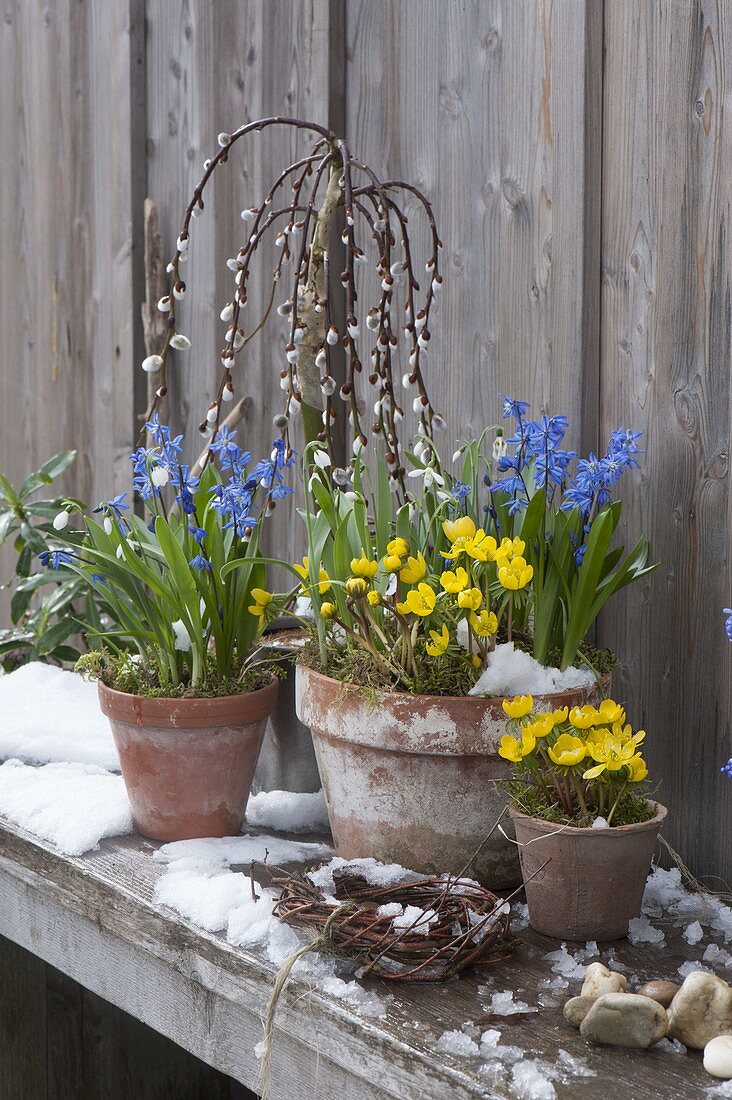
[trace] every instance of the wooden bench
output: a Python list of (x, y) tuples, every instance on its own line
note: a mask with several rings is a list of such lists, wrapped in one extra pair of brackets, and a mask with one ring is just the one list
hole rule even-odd
[[(154, 901), (155, 884), (166, 868), (151, 858), (155, 845), (138, 837), (118, 838), (81, 857), (68, 857), (9, 823), (0, 821), (0, 933), (101, 997), (160, 1032), (203, 1061), (253, 1089), (258, 1069), (254, 1048), (262, 1037), (261, 1020), (276, 971), (265, 957), (227, 944), (223, 935), (206, 933)], [(402, 986), (372, 980), (367, 984), (381, 995), (394, 996), (384, 1019), (359, 1016), (345, 1005), (293, 978), (280, 1003), (275, 1031), (271, 1100), (382, 1100), (456, 1100), (513, 1096), (510, 1084), (491, 1084), (480, 1070), (480, 1059), (458, 1059), (436, 1049), (439, 1036), (472, 1020), (474, 1038), (490, 1026), (500, 1029), (503, 1041), (525, 1049), (527, 1057), (555, 1062), (560, 1049), (584, 1061), (597, 1075), (554, 1083), (558, 1096), (588, 1100), (702, 1097), (714, 1082), (702, 1069), (700, 1056), (657, 1049), (642, 1053), (588, 1046), (562, 1018), (561, 1005), (577, 984), (533, 1015), (498, 1017), (488, 1014), (489, 997), (478, 989), (492, 978), (491, 990), (515, 990), (516, 997), (535, 1006), (545, 980), (554, 978), (545, 955), (559, 944), (526, 931), (513, 958), (446, 985)], [(700, 957), (705, 944), (690, 948), (669, 923), (665, 945), (616, 945), (617, 958), (642, 981), (655, 976), (678, 980), (677, 968), (685, 959)]]

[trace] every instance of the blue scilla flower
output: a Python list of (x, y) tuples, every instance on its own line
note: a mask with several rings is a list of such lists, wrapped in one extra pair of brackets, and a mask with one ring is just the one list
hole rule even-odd
[(732, 779), (732, 759), (731, 757), (723, 767), (719, 770), (726, 775), (728, 779)]
[(460, 481), (456, 481), (451, 488), (451, 494), (456, 500), (461, 502), (465, 500), (470, 493), (471, 489), (470, 485), (467, 484)]
[(183, 436), (179, 435), (172, 439), (170, 426), (161, 424), (158, 413), (154, 412), (151, 420), (147, 422), (145, 426), (160, 450), (162, 456), (168, 463), (175, 462), (182, 451), (182, 444)]
[(208, 536), (206, 529), (198, 527), (194, 525), (189, 525), (188, 529), (190, 534), (191, 534), (198, 545), (202, 545), (204, 541)]
[(43, 567), (57, 570), (64, 566), (72, 564), (77, 555), (73, 549), (65, 548), (56, 548), (58, 549), (45, 550), (39, 553), (39, 559)]
[(106, 578), (102, 575), (98, 573), (91, 573), (91, 580), (96, 583), (101, 584), (106, 584)]
[(514, 400), (505, 394), (499, 394), (503, 401), (502, 416), (505, 419), (512, 417), (520, 421), (531, 406), (528, 402)]
[(121, 512), (129, 510), (129, 506), (126, 502), (127, 492), (123, 492), (110, 500), (101, 502), (93, 511), (95, 513), (105, 512), (107, 514), (112, 513), (119, 521), (122, 517)]
[(177, 464), (171, 472), (171, 484), (176, 488), (176, 500), (182, 511), (189, 515), (195, 513), (195, 503), (193, 495), (199, 484), (199, 478), (190, 474), (190, 467), (186, 464)]
[(725, 622), (725, 631), (729, 640), (732, 641), (732, 609), (728, 608), (724, 609), (723, 613), (726, 617)]
[(547, 450), (556, 448), (562, 441), (569, 425), (568, 418), (562, 414), (549, 417), (544, 415), (537, 421), (531, 421), (525, 425), (524, 432), (529, 450), (533, 455), (537, 456)]
[(211, 572), (212, 568), (210, 561), (200, 553), (189, 561), (189, 565), (201, 572), (207, 570)]
[(222, 470), (234, 470), (239, 476), (243, 473), (251, 458), (251, 453), (242, 451), (235, 441), (236, 431), (231, 432), (222, 424), (210, 446), (210, 450), (218, 456), (219, 465)]

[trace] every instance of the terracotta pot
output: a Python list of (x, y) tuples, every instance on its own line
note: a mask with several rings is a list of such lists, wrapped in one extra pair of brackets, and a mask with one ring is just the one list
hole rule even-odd
[(267, 686), (251, 693), (217, 698), (151, 698), (119, 692), (99, 683), (100, 706), (110, 721), (136, 828), (145, 836), (163, 841), (234, 835), (240, 830), (268, 717), (277, 703), (278, 682), (274, 680)]
[[(501, 697), (488, 698), (415, 695), (360, 689), (298, 665), (296, 671), (296, 708), (298, 716), (311, 730), (337, 853), (345, 858), (370, 857), (397, 863), (423, 873), (460, 872), (470, 862), (508, 802), (501, 782), (510, 776), (509, 764), (497, 755), (497, 745), (506, 729)], [(515, 846), (496, 830), (471, 863), (468, 873), (492, 888), (499, 889), (519, 883), (520, 873)], [(539, 706), (570, 706), (599, 701), (600, 692), (596, 687), (536, 697)], [(501, 826), (511, 832), (508, 818)]]
[[(657, 803), (657, 812), (653, 818), (643, 823), (601, 829), (566, 827), (525, 815), (510, 809), (516, 831), (531, 926), (538, 932), (558, 939), (578, 941), (607, 941), (620, 939), (627, 935), (629, 920), (640, 915), (643, 894), (659, 831), (668, 810)], [(539, 870), (547, 860), (551, 860), (543, 870)]]

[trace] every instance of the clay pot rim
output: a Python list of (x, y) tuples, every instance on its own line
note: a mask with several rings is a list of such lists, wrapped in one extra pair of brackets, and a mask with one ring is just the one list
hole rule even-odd
[(255, 690), (226, 696), (198, 697), (145, 696), (121, 691), (110, 687), (99, 680), (97, 684), (100, 707), (105, 715), (125, 722), (183, 729), (197, 729), (235, 724), (249, 724), (269, 715), (274, 709), (279, 688), (279, 679), (273, 675), (268, 684)]
[[(514, 695), (506, 696), (497, 695), (487, 696), (457, 695), (445, 695), (391, 691), (379, 688), (370, 689), (378, 696), (390, 700), (428, 700), (435, 704), (448, 704), (454, 702), (466, 702), (470, 704), (499, 704), (505, 699), (513, 699)], [(303, 661), (298, 661), (295, 669), (305, 671), (308, 675), (335, 685), (340, 685), (343, 689), (355, 691), (358, 695), (364, 688), (352, 681), (341, 680), (327, 675), (312, 668)], [(558, 700), (568, 695), (591, 691), (593, 685), (588, 685), (584, 688), (572, 688), (557, 692), (533, 695), (534, 700), (539, 702)], [(608, 672), (600, 676), (600, 685), (604, 688), (609, 686), (612, 673)]]
[(631, 832), (639, 832), (660, 827), (669, 812), (666, 806), (654, 799), (646, 799), (650, 803), (655, 802), (656, 812), (654, 816), (645, 821), (618, 826), (612, 826), (607, 829), (595, 829), (591, 827), (583, 827), (567, 826), (552, 822), (523, 813), (510, 804), (508, 808), (511, 818), (515, 821), (519, 820), (536, 824), (544, 830), (553, 833), (558, 832), (567, 837), (591, 837), (603, 842), (608, 836), (624, 836)]

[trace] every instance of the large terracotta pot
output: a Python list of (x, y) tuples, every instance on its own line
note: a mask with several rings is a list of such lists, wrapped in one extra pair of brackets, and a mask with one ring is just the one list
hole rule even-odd
[[(299, 664), (296, 671), (296, 709), (299, 718), (311, 729), (336, 849), (343, 858), (372, 857), (426, 873), (459, 872), (470, 862), (468, 874), (496, 890), (521, 882), (516, 847), (497, 830), (481, 845), (508, 803), (502, 782), (509, 777), (509, 766), (496, 752), (507, 721), (500, 698), (430, 696), (367, 690), (325, 676)], [(547, 708), (600, 702), (600, 691), (595, 687), (536, 697), (537, 706)], [(500, 826), (511, 833), (510, 821), (506, 818)]]
[(253, 692), (217, 698), (151, 698), (119, 692), (99, 683), (100, 706), (110, 721), (136, 828), (146, 837), (166, 841), (237, 834), (241, 826), (267, 721), (277, 702), (278, 682), (274, 679), (268, 686)]
[(513, 809), (511, 813), (515, 826), (531, 926), (538, 932), (558, 939), (577, 941), (611, 941), (627, 936), (629, 920), (640, 915), (643, 895), (659, 831), (668, 810), (657, 803), (654, 817), (643, 823), (600, 829), (567, 827), (524, 815)]

